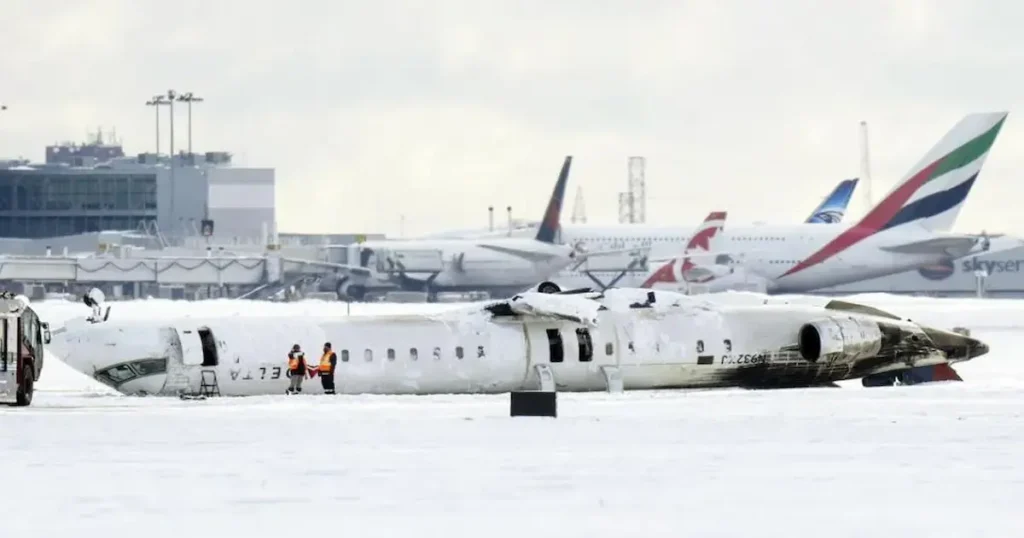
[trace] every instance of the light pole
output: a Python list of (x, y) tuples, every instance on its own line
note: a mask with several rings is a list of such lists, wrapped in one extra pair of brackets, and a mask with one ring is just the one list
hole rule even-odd
[(168, 105), (169, 103), (163, 95), (157, 95), (145, 103), (148, 106), (153, 106), (156, 113), (155, 117), (156, 123), (156, 155), (159, 156), (160, 150), (160, 144), (159, 107), (163, 105)]
[(191, 157), (192, 151), (192, 118), (191, 109), (192, 103), (199, 103), (204, 101), (204, 99), (195, 95), (191, 92), (187, 92), (178, 96), (177, 100), (183, 102), (187, 103), (187, 119), (188, 141), (188, 152)]
[(166, 94), (167, 101), (169, 106), (169, 122), (170, 140), (169, 144), (170, 164), (170, 192), (169, 215), (169, 219), (172, 223), (175, 215), (174, 210), (176, 192), (175, 185), (174, 132), (174, 101), (177, 96), (177, 92), (173, 89), (169, 89)]

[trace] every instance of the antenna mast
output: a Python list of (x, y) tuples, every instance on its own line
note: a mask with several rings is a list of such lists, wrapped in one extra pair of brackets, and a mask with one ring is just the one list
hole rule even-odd
[(861, 139), (861, 176), (860, 180), (865, 197), (866, 202), (865, 211), (868, 211), (874, 205), (871, 184), (870, 162), (869, 151), (868, 130), (866, 121), (860, 121)]
[(582, 186), (578, 186), (576, 191), (571, 219), (571, 223), (579, 223), (584, 224), (587, 222), (585, 205), (584, 200)]
[(628, 192), (619, 193), (619, 223), (645, 223), (645, 215), (646, 198), (645, 189), (645, 157), (628, 157)]

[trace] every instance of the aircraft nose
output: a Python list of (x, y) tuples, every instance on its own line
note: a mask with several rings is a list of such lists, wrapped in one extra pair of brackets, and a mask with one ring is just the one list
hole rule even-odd
[(87, 324), (74, 324), (70, 323), (54, 332), (51, 344), (51, 349), (60, 360), (72, 368), (92, 378), (96, 371), (118, 361), (117, 353), (105, 350), (105, 343), (110, 343), (112, 349), (117, 336), (116, 332), (105, 328), (91, 326)]

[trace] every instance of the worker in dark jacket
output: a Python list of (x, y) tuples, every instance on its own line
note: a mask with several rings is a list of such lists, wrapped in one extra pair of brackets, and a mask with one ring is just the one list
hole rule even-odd
[(307, 372), (307, 367), (304, 354), (299, 345), (296, 343), (288, 354), (288, 374), (291, 380), (289, 388), (287, 392), (293, 394), (301, 392), (302, 388), (301, 386)]
[(323, 354), (320, 360), (318, 370), (321, 380), (323, 389), (325, 394), (335, 394), (335, 373), (337, 362), (337, 357), (333, 350), (330, 342), (326, 342), (323, 347)]

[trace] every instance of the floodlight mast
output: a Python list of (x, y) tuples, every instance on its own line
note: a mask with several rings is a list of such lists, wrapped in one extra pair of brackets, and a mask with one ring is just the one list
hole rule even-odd
[(157, 95), (144, 103), (148, 106), (153, 106), (155, 110), (155, 129), (156, 155), (159, 156), (160, 152), (160, 124), (159, 120), (160, 116), (159, 112), (160, 106), (169, 105), (169, 103), (164, 95)]
[(192, 113), (191, 111), (193, 103), (200, 103), (205, 100), (201, 97), (197, 96), (192, 92), (186, 92), (177, 97), (178, 101), (187, 103), (187, 120), (188, 142), (188, 153), (192, 155)]

